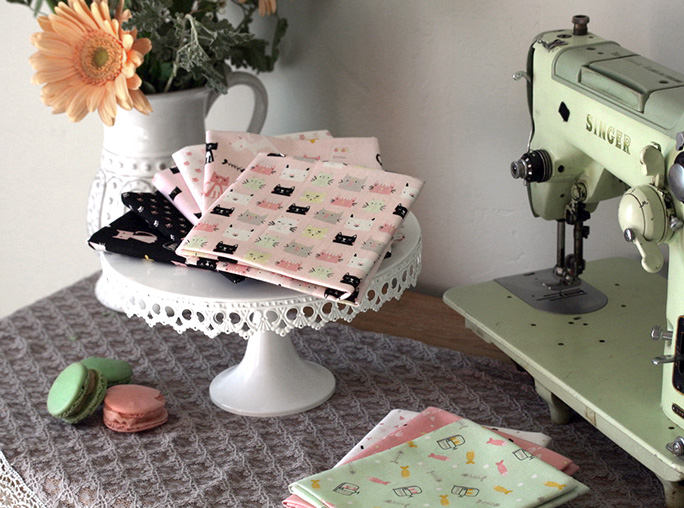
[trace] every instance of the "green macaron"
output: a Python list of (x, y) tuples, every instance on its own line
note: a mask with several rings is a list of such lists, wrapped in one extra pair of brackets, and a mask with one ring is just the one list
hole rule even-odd
[(48, 412), (53, 416), (71, 424), (76, 424), (91, 414), (101, 405), (106, 393), (107, 385), (105, 377), (97, 369), (90, 369), (78, 362), (70, 365), (61, 372), (54, 381), (48, 393), (47, 404)]
[(79, 362), (90, 369), (95, 369), (100, 371), (106, 379), (108, 387), (120, 384), (126, 384), (130, 382), (133, 374), (130, 364), (122, 360), (116, 359), (97, 357), (90, 357)]

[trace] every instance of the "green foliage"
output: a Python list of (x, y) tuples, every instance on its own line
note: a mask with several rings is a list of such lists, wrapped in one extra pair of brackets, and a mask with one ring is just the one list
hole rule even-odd
[(272, 71), (278, 55), (278, 47), (287, 28), (286, 20), (273, 16), (274, 32), (269, 55), (267, 51), (269, 43), (254, 36), (249, 30), (254, 14), (258, 7), (258, 0), (249, 0), (239, 5), (244, 16), (237, 27), (218, 15), (222, 3), (215, 0), (132, 0), (125, 5), (132, 11), (132, 17), (125, 28), (138, 27), (139, 36), (150, 38), (153, 48), (138, 72), (144, 82), (143, 91), (150, 93), (186, 89), (204, 85), (220, 93), (227, 93), (225, 66), (227, 61), (234, 67), (247, 67), (259, 72)]
[[(243, 19), (235, 26), (219, 15), (226, 0), (125, 0), (125, 7), (131, 11), (131, 18), (123, 27), (127, 29), (137, 28), (139, 37), (148, 37), (152, 44), (152, 49), (139, 69), (138, 74), (143, 81), (142, 91), (147, 94), (187, 89), (206, 86), (220, 93), (226, 93), (227, 87), (225, 70), (227, 63), (236, 68), (245, 67), (260, 72), (271, 72), (279, 55), (279, 45), (287, 29), (287, 21), (276, 14), (270, 15), (268, 21), (273, 24), (273, 36), (270, 42), (255, 37), (250, 31), (250, 26), (258, 9), (258, 0), (247, 0), (243, 3), (232, 0), (240, 9)], [(6, 0), (10, 2), (26, 5), (37, 14), (46, 5), (52, 12), (58, 0)], [(113, 12), (119, 0), (110, 0), (110, 7)]]

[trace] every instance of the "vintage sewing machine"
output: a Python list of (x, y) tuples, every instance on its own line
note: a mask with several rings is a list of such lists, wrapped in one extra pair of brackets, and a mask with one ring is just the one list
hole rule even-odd
[[(617, 218), (626, 240), (633, 243), (641, 256), (641, 263), (646, 272), (658, 272), (664, 267), (664, 257), (658, 245), (667, 244), (669, 248), (668, 284), (666, 313), (668, 331), (654, 323), (652, 338), (663, 340), (664, 354), (653, 359), (663, 370), (661, 408), (676, 425), (684, 428), (684, 230), (684, 76), (587, 31), (587, 16), (574, 16), (574, 29), (542, 33), (530, 49), (527, 72), (517, 74), (528, 80), (528, 97), (533, 126), (527, 152), (510, 166), (512, 175), (526, 183), (532, 213), (544, 219), (558, 221), (556, 265), (549, 280), (541, 283), (560, 288), (570, 288), (580, 285), (584, 267), (583, 242), (590, 232), (585, 222), (601, 201), (622, 195)], [(596, 310), (605, 304), (603, 295), (588, 287), (580, 311)], [(573, 253), (565, 256), (565, 225), (572, 226)]]
[[(555, 422), (567, 422), (573, 409), (652, 470), (663, 481), (668, 506), (684, 506), (684, 300), (684, 76), (587, 31), (587, 16), (574, 16), (572, 29), (549, 31), (536, 37), (528, 52), (527, 69), (513, 77), (526, 80), (532, 127), (527, 152), (511, 164), (511, 176), (524, 181), (533, 215), (556, 222), (557, 246), (555, 267), (446, 291), (443, 301), (465, 316), (467, 326), (487, 341), (493, 342), (533, 376), (538, 393), (547, 401)], [(588, 220), (601, 201), (621, 196), (617, 220), (626, 240), (634, 244), (642, 263), (620, 259), (584, 262), (583, 242), (589, 235)], [(657, 274), (665, 265), (663, 245), (668, 245), (667, 280)], [(565, 255), (566, 228), (571, 230), (573, 252)]]

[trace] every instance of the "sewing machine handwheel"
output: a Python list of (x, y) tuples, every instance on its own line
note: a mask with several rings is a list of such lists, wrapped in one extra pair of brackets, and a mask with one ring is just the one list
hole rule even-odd
[(618, 214), (619, 222), (627, 241), (635, 244), (642, 258), (642, 267), (649, 272), (658, 272), (664, 264), (664, 258), (657, 244), (666, 240), (670, 231), (668, 227), (668, 213), (662, 194), (654, 187), (650, 185), (642, 185), (628, 190), (623, 196), (619, 205)]

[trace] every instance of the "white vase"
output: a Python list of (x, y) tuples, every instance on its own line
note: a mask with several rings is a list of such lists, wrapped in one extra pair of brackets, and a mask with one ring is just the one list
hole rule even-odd
[[(126, 209), (121, 200), (121, 194), (128, 191), (151, 192), (155, 190), (151, 180), (156, 172), (174, 165), (171, 155), (183, 147), (205, 143), (205, 117), (219, 95), (205, 87), (190, 90), (148, 95), (153, 111), (147, 116), (135, 110), (129, 111), (119, 109), (114, 126), (104, 128), (104, 134), (101, 164), (91, 187), (87, 209), (87, 224), (89, 236), (125, 213)], [(255, 96), (253, 113), (247, 132), (260, 133), (266, 117), (268, 102), (266, 89), (257, 77), (246, 72), (236, 71), (227, 73), (228, 86), (245, 85), (251, 88)], [(95, 294), (99, 301), (110, 309), (120, 311), (120, 303), (111, 298), (113, 293), (104, 277), (100, 277), (96, 285)]]
[[(186, 146), (205, 143), (205, 119), (218, 94), (206, 88), (198, 88), (190, 90), (148, 95), (153, 110), (148, 116), (135, 111), (118, 110), (114, 127), (105, 127), (100, 168), (92, 184), (87, 207), (87, 223), (89, 236), (125, 213), (120, 194), (129, 191), (153, 191), (152, 178), (157, 171), (173, 166), (171, 154)], [(247, 132), (260, 133), (266, 117), (268, 102), (266, 89), (257, 77), (245, 72), (236, 71), (227, 73), (228, 86), (245, 85), (251, 88), (255, 96), (253, 113)]]

